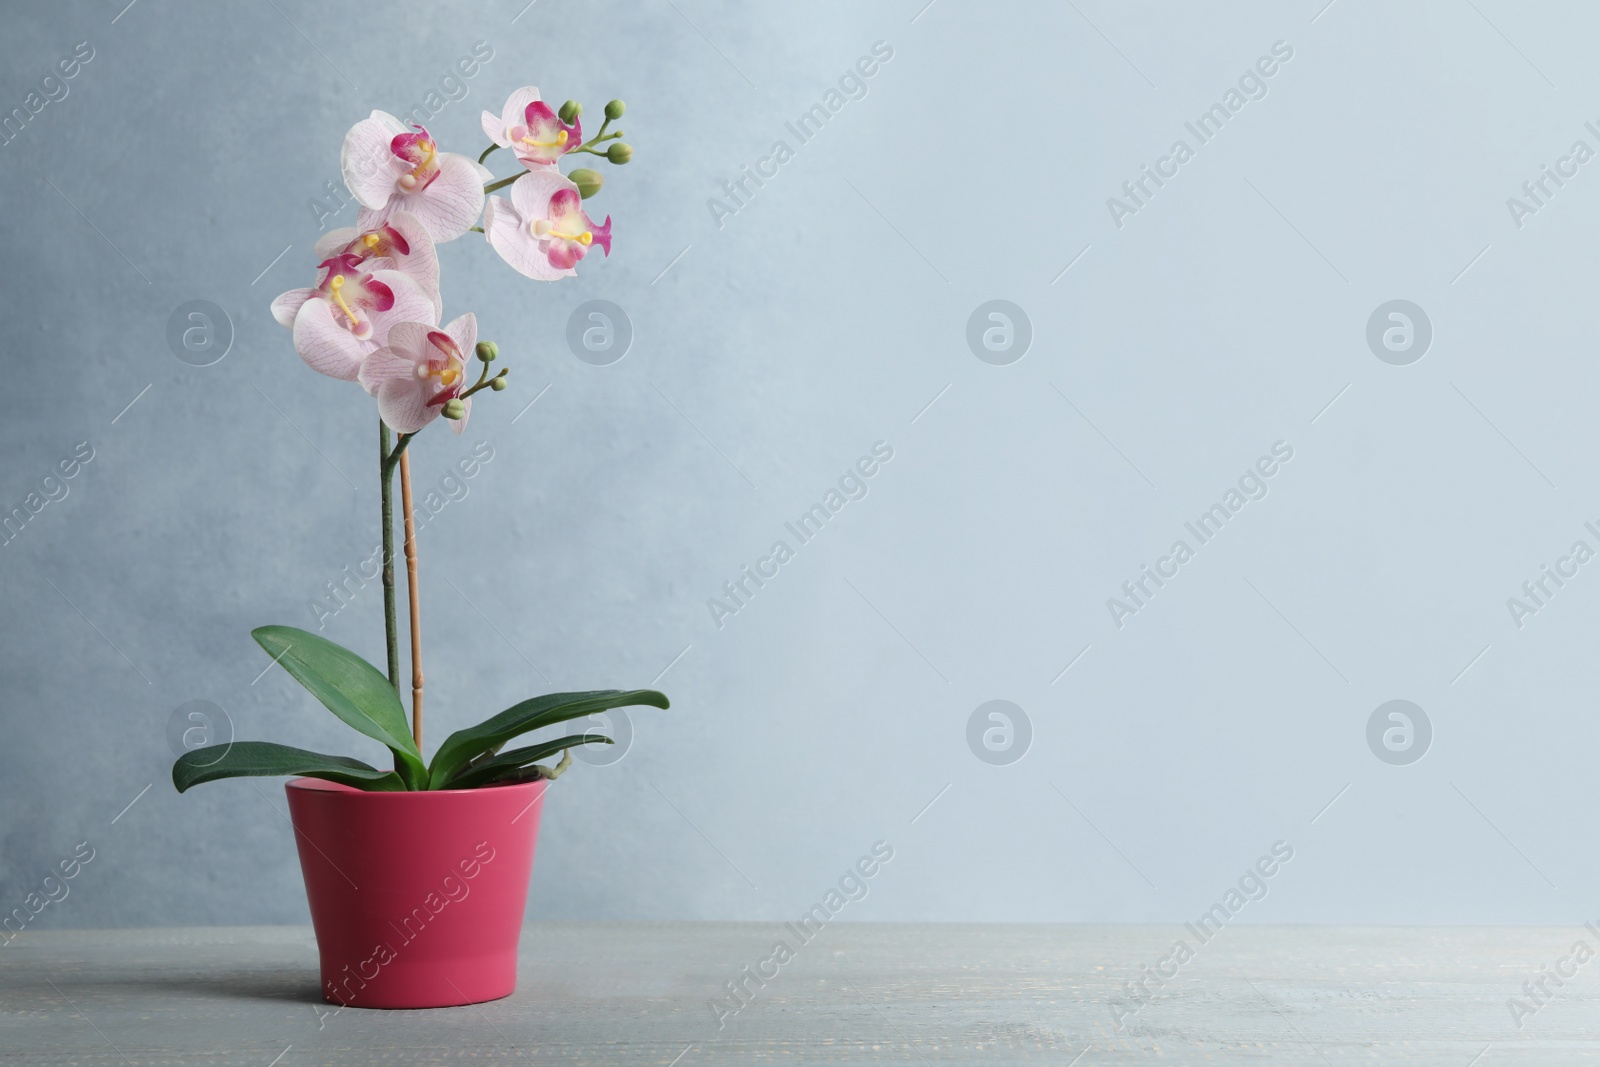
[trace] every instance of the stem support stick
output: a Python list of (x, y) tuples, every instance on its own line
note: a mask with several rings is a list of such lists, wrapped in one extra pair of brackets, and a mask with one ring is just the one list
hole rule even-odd
[(416, 548), (412, 493), (408, 452), (401, 452), (399, 466), (404, 528), (404, 549), (407, 571), (413, 695), (412, 712), (412, 734), (418, 749), (422, 747), (423, 697), (424, 678), (421, 663), (420, 610), (418, 587), (418, 565)]

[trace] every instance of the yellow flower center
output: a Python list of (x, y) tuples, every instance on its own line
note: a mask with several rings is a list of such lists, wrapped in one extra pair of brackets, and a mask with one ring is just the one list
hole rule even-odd
[(558, 239), (574, 241), (586, 247), (592, 244), (593, 238), (592, 233), (586, 230), (578, 234), (570, 234), (554, 230), (549, 220), (540, 219), (533, 222), (531, 230), (536, 237)]
[(418, 147), (425, 153), (423, 158), (410, 173), (411, 178), (417, 178), (434, 160), (436, 153), (436, 145), (430, 140), (418, 141)]
[(462, 378), (462, 371), (455, 361), (428, 360), (422, 363), (417, 364), (415, 375), (419, 381), (425, 381), (431, 378), (438, 380), (442, 388), (449, 388)]
[(330, 296), (347, 317), (352, 328), (358, 327), (360, 323), (359, 319), (343, 297), (341, 291), (345, 284), (346, 278), (342, 274), (333, 276), (330, 282)]
[(569, 136), (568, 132), (563, 129), (557, 131), (556, 138), (552, 141), (539, 141), (530, 136), (524, 136), (521, 141), (535, 147), (562, 147), (568, 142)]

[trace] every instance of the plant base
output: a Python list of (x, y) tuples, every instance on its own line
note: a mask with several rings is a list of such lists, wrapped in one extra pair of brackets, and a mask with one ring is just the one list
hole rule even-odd
[(285, 784), (320, 957), (323, 998), (332, 1003), (370, 1008), (415, 1008), (463, 1005), (502, 998), (514, 992), (519, 942), (546, 782), (539, 781), (479, 789), (406, 792), (367, 792), (322, 780), (299, 778)]

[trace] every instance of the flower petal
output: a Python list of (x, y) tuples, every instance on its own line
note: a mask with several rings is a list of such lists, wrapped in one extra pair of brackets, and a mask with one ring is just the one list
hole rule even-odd
[(439, 416), (439, 408), (426, 406), (422, 384), (413, 377), (409, 381), (397, 378), (382, 382), (377, 388), (376, 397), (381, 417), (385, 423), (398, 433), (415, 433)]
[(357, 230), (364, 233), (378, 228), (389, 223), (391, 216), (407, 208), (399, 196), (395, 196), (382, 207), (374, 209), (363, 206), (358, 209)]
[(540, 94), (538, 88), (529, 86), (520, 88), (511, 93), (502, 109), (500, 116), (494, 120), (496, 128), (492, 133), (486, 123), (485, 130), (496, 143), (502, 147), (510, 146), (510, 128), (522, 123), (524, 114), (528, 105), (540, 99)]
[(353, 381), (357, 379), (362, 360), (369, 348), (336, 322), (328, 300), (318, 297), (304, 301), (294, 321), (294, 342), (297, 351), (308, 366), (322, 374), (342, 380)]
[[(500, 197), (490, 197), (484, 213), (486, 238), (504, 261), (520, 273), (535, 280), (551, 281), (571, 273), (553, 267), (536, 239), (528, 232), (526, 224), (511, 205)], [(519, 180), (519, 184), (533, 175), (528, 175)]]
[(482, 220), (485, 239), (493, 243), (489, 233), (493, 228), (495, 219), (496, 205), (500, 205), (498, 210), (503, 214), (508, 213), (514, 216), (514, 210), (504, 198), (487, 194)]
[(384, 347), (366, 357), (362, 365), (359, 381), (368, 392), (375, 395), (382, 382), (394, 379), (414, 380), (415, 366), (429, 357), (427, 338), (432, 329), (429, 325), (411, 322), (394, 323), (388, 333)]
[(426, 189), (395, 197), (396, 207), (409, 211), (421, 221), (435, 242), (441, 243), (459, 238), (476, 222), (481, 212), (485, 196), (477, 165), (472, 161), (458, 154), (444, 153), (438, 156), (439, 172), (436, 178)]
[(345, 250), (348, 245), (358, 237), (361, 231), (354, 227), (342, 227), (328, 232), (318, 239), (313, 248), (314, 259), (319, 263)]
[(469, 368), (474, 358), (474, 352), (478, 337), (478, 327), (475, 314), (469, 312), (459, 317), (442, 328), (454, 340), (461, 352), (464, 360)]
[(509, 142), (506, 129), (500, 118), (484, 109), (480, 116), (481, 127), (486, 136), (495, 144), (502, 148), (508, 146)]
[(530, 172), (521, 176), (512, 184), (510, 192), (511, 201), (517, 212), (525, 220), (549, 218), (552, 199), (560, 192), (569, 191), (581, 198), (576, 185), (553, 167)]
[(440, 293), (440, 270), (436, 250), (426, 227), (408, 211), (394, 211), (388, 221), (409, 246), (409, 252), (402, 256), (394, 256), (395, 268), (413, 279), (434, 302), (434, 322), (442, 312), (442, 299)]
[(431, 297), (406, 275), (398, 271), (379, 270), (371, 276), (375, 281), (387, 286), (393, 292), (393, 303), (389, 308), (373, 314), (373, 333), (371, 339), (375, 348), (389, 343), (389, 337), (394, 328), (404, 323), (419, 323), (431, 327), (437, 324), (437, 314)]
[(523, 122), (528, 105), (542, 100), (538, 87), (527, 86), (518, 89), (509, 95), (500, 115), (506, 128)]
[(575, 223), (581, 225), (587, 221), (581, 209), (581, 194), (575, 187), (558, 189), (551, 197), (548, 206), (548, 217), (554, 222), (560, 223), (562, 229), (566, 230)]
[(406, 132), (406, 127), (395, 117), (384, 112), (374, 111), (369, 118), (356, 123), (347, 133), (341, 148), (341, 170), (345, 183), (357, 201), (365, 207), (375, 209), (383, 208), (395, 192), (397, 177), (411, 168), (394, 156), (390, 146), (393, 138)]
[(369, 354), (361, 363), (357, 380), (369, 394), (376, 395), (381, 384), (393, 380), (415, 380), (416, 360), (399, 353), (392, 347), (387, 346)]
[(293, 328), (297, 314), (304, 303), (318, 292), (311, 288), (298, 288), (286, 292), (274, 299), (271, 305), (271, 312), (278, 323), (287, 328)]
[(359, 286), (365, 292), (357, 295), (357, 302), (359, 306), (369, 309), (375, 313), (388, 312), (394, 307), (395, 299), (393, 288), (373, 274)]
[(573, 273), (572, 269), (583, 256), (584, 250), (582, 245), (572, 241), (560, 240), (549, 241), (548, 252), (548, 258), (551, 265), (556, 268), (566, 270)]

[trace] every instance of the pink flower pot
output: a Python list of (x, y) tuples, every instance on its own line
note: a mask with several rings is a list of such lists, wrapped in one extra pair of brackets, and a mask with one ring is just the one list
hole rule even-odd
[(467, 790), (368, 792), (317, 779), (295, 778), (285, 785), (320, 956), (323, 996), (331, 1003), (370, 1008), (414, 1008), (462, 1005), (506, 997), (515, 989), (518, 948), (545, 786), (543, 781)]

